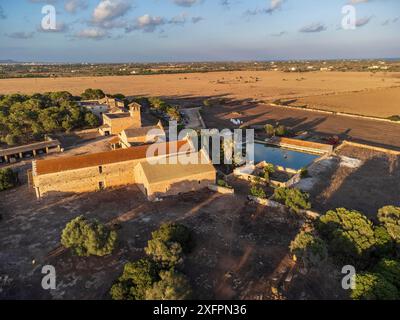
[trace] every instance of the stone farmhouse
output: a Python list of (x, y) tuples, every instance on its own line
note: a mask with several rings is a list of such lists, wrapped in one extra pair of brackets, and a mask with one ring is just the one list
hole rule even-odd
[[(51, 192), (72, 193), (92, 192), (107, 188), (135, 184), (142, 190), (149, 200), (168, 195), (174, 195), (204, 188), (216, 182), (216, 171), (207, 154), (203, 151), (194, 150), (193, 146), (189, 140), (182, 140), (139, 146), (94, 154), (33, 161), (32, 166), (32, 182), (38, 199)], [(183, 157), (191, 159), (197, 159), (201, 162), (195, 163), (191, 161), (187, 164), (182, 164), (178, 157)], [(148, 157), (149, 147), (157, 150)], [(153, 163), (154, 160), (165, 160), (160, 163)]]

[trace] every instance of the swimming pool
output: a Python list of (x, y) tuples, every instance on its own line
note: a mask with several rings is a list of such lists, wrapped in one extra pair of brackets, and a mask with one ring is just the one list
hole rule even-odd
[(254, 148), (255, 164), (265, 161), (272, 164), (276, 166), (281, 166), (285, 168), (291, 168), (289, 169), (299, 170), (307, 166), (321, 156), (286, 149), (259, 143), (255, 143)]

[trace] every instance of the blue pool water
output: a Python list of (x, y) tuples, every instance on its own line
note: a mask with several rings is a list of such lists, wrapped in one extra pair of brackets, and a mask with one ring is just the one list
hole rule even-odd
[(259, 143), (255, 143), (254, 149), (255, 159), (255, 164), (265, 161), (274, 165), (280, 166), (296, 170), (299, 170), (307, 166), (316, 159), (321, 156), (290, 150), (276, 147), (264, 144)]

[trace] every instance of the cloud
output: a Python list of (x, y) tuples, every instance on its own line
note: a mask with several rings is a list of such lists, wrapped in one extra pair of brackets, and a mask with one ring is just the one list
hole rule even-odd
[(69, 29), (68, 25), (62, 22), (58, 22), (58, 20), (56, 24), (56, 29), (44, 29), (40, 26), (38, 26), (37, 30), (38, 32), (49, 33), (64, 33), (68, 31)]
[(100, 40), (105, 38), (108, 37), (108, 33), (105, 31), (101, 29), (97, 28), (89, 28), (82, 30), (75, 34), (75, 37), (79, 38), (83, 38), (96, 40)]
[(247, 10), (244, 14), (248, 16), (252, 16), (260, 14), (271, 14), (273, 13), (282, 7), (282, 4), (286, 1), (284, 0), (271, 0), (268, 8), (259, 8), (252, 10)]
[(125, 0), (101, 0), (95, 9), (92, 15), (92, 21), (94, 24), (105, 25), (110, 22), (124, 15), (131, 9), (131, 5)]
[(5, 34), (5, 35), (10, 38), (17, 39), (30, 39), (34, 37), (34, 32), (13, 32), (15, 33)]
[(130, 32), (136, 30), (141, 30), (145, 32), (150, 33), (155, 31), (157, 27), (161, 26), (166, 24), (167, 22), (165, 18), (159, 16), (155, 16), (155, 17), (148, 14), (145, 14), (145, 15), (138, 17), (135, 24), (131, 26), (126, 27), (125, 32)]
[(277, 33), (272, 33), (271, 36), (278, 37), (280, 37), (285, 35), (288, 33), (286, 31), (282, 31)]
[(352, 4), (356, 4), (365, 3), (369, 2), (369, 0), (350, 0), (349, 3)]
[(73, 14), (77, 12), (78, 9), (83, 10), (87, 9), (88, 5), (87, 0), (66, 0), (64, 7), (66, 11)]
[(192, 19), (191, 19), (193, 24), (196, 24), (204, 20), (204, 18), (200, 16), (195, 16), (197, 17), (192, 17)]
[(184, 25), (187, 21), (187, 14), (185, 13), (183, 13), (170, 19), (168, 22), (170, 24)]
[(327, 28), (324, 24), (320, 23), (312, 23), (312, 24), (302, 27), (299, 31), (299, 32), (306, 33), (314, 33), (321, 32), (327, 30)]
[(201, 2), (201, 0), (174, 0), (174, 3), (179, 6), (186, 7), (190, 7)]
[(361, 27), (366, 25), (371, 21), (372, 17), (371, 15), (370, 17), (366, 17), (358, 19), (357, 19), (356, 23), (356, 27)]
[(0, 4), (0, 19), (6, 19), (7, 17), (4, 11), (4, 10)]

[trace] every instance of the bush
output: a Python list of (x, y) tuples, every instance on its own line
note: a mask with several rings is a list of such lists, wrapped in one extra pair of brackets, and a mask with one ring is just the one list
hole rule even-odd
[(311, 208), (311, 204), (309, 200), (309, 194), (301, 191), (301, 190), (294, 188), (290, 188), (283, 187), (275, 189), (274, 194), (274, 199), (279, 202), (285, 205), (293, 211), (297, 213), (304, 209), (306, 210)]
[(398, 243), (400, 243), (400, 207), (388, 206), (381, 208), (378, 212), (378, 218), (392, 238)]
[(306, 266), (316, 266), (322, 261), (326, 260), (328, 255), (326, 245), (324, 241), (318, 237), (309, 232), (301, 231), (291, 243), (290, 248), (291, 252), (297, 256), (297, 257), (301, 258)]
[(378, 257), (379, 258), (387, 257), (393, 255), (395, 248), (394, 242), (392, 238), (385, 228), (382, 226), (378, 226), (374, 228), (375, 244), (374, 251), (374, 255)]
[(207, 99), (203, 100), (203, 105), (206, 107), (211, 107), (212, 105), (211, 100)]
[(146, 300), (186, 300), (191, 298), (192, 294), (192, 290), (190, 285), (187, 279), (184, 275), (172, 270), (168, 271), (164, 271), (160, 272), (161, 281), (154, 283), (153, 287), (146, 291)]
[(62, 233), (61, 242), (66, 248), (71, 248), (74, 253), (79, 256), (87, 256), (91, 255), (100, 256), (111, 254), (116, 244), (117, 236), (116, 231), (111, 231), (104, 225), (96, 221), (91, 222), (87, 221), (85, 217), (79, 216), (68, 223)]
[(250, 194), (251, 196), (259, 198), (264, 199), (266, 198), (266, 194), (264, 190), (260, 187), (257, 187), (255, 184), (254, 186), (252, 186), (250, 190)]
[(176, 242), (180, 244), (184, 252), (185, 253), (189, 253), (192, 249), (194, 244), (193, 243), (192, 235), (190, 229), (185, 226), (181, 224), (173, 223), (163, 223), (158, 230), (152, 232), (152, 239), (157, 239), (161, 240), (165, 242)]
[(302, 168), (300, 171), (300, 177), (303, 179), (308, 177), (308, 169), (306, 168)]
[(384, 259), (382, 259), (377, 265), (374, 270), (377, 273), (384, 277), (387, 281), (391, 283), (395, 286), (400, 290), (400, 261), (396, 260)]
[(263, 178), (268, 181), (270, 180), (270, 175), (275, 172), (275, 168), (274, 165), (267, 163), (263, 169)]
[(152, 239), (148, 241), (148, 245), (145, 249), (146, 254), (150, 256), (164, 268), (171, 268), (179, 265), (183, 263), (183, 253), (189, 253), (193, 246), (192, 236), (189, 229), (184, 225), (172, 223), (163, 223), (160, 228), (152, 233)]
[(81, 98), (84, 100), (96, 100), (101, 99), (105, 97), (105, 93), (102, 90), (98, 89), (94, 89), (88, 88), (90, 89), (86, 89), (81, 95)]
[(280, 125), (276, 127), (275, 131), (275, 135), (281, 137), (283, 137), (287, 135), (288, 133), (288, 131), (284, 125)]
[(232, 188), (226, 181), (222, 179), (218, 179), (217, 181), (217, 185), (221, 187), (228, 188), (232, 189), (230, 188)]
[(135, 262), (125, 264), (123, 273), (116, 283), (111, 287), (110, 294), (113, 300), (144, 300), (146, 291), (151, 288), (154, 283), (159, 280), (158, 271), (157, 267), (153, 261), (146, 259), (142, 259)]
[(362, 262), (361, 258), (368, 258), (370, 250), (376, 243), (372, 222), (366, 217), (358, 211), (351, 211), (344, 208), (338, 208), (338, 209), (328, 211), (325, 215), (321, 216), (317, 223), (317, 229), (322, 237), (326, 239), (328, 243), (329, 249), (340, 261), (348, 264)]
[(352, 290), (351, 294), (351, 298), (357, 300), (396, 300), (399, 296), (398, 291), (394, 285), (387, 281), (384, 277), (379, 274), (373, 273), (362, 273), (356, 275), (356, 288)]
[(264, 127), (266, 134), (270, 137), (271, 137), (275, 135), (275, 130), (274, 126), (270, 124), (266, 124)]
[(400, 122), (400, 115), (394, 115), (387, 118), (392, 121), (396, 121)]
[(100, 122), (98, 118), (98, 117), (93, 114), (89, 112), (85, 114), (85, 123), (90, 127), (94, 128), (99, 126)]
[(181, 265), (183, 262), (183, 251), (182, 247), (179, 243), (175, 242), (166, 242), (160, 239), (153, 239), (148, 241), (148, 245), (145, 249), (146, 254), (148, 255), (163, 268), (169, 269)]
[(12, 188), (16, 186), (18, 182), (18, 177), (17, 175), (12, 169), (8, 168), (6, 169), (0, 169), (0, 191), (3, 191)]

